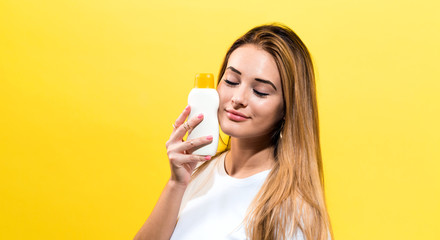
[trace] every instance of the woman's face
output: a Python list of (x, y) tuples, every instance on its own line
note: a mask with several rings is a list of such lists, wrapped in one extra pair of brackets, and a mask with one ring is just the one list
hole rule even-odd
[(275, 60), (270, 54), (254, 45), (247, 44), (240, 47), (233, 51), (229, 58), (225, 72), (217, 88), (220, 99), (220, 103), (218, 113), (219, 121), (222, 131), (228, 135), (238, 138), (252, 138), (266, 136), (270, 139), (269, 135), (271, 134), (275, 126), (283, 118), (283, 96), (280, 75)]

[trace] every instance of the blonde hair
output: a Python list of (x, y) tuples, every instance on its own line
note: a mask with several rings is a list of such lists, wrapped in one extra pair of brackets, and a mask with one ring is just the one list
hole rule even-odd
[[(235, 41), (228, 51), (221, 67), (218, 80), (220, 81), (225, 71), (229, 57), (234, 50), (246, 44), (252, 44), (268, 52), (275, 59), (281, 78), (284, 101), (284, 119), (277, 124), (272, 139), (274, 150), (275, 163), (263, 186), (249, 207), (247, 216), (244, 220), (248, 237), (253, 240), (269, 240), (288, 239), (294, 235), (299, 228), (302, 232), (305, 238), (311, 240), (324, 240), (333, 235), (324, 197), (324, 184), (319, 135), (319, 125), (315, 83), (314, 70), (310, 54), (307, 48), (297, 35), (290, 28), (276, 23), (255, 27)], [(197, 176), (199, 171), (203, 171), (209, 161), (198, 168), (193, 177)]]

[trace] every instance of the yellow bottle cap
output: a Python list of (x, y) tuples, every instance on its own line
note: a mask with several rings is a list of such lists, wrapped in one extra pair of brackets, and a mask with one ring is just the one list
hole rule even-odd
[(214, 75), (210, 73), (200, 73), (196, 75), (195, 80), (195, 88), (214, 88)]

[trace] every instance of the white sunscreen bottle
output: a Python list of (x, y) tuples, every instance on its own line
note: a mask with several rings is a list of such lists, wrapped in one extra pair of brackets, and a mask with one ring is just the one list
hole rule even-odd
[(201, 155), (207, 155), (214, 156), (217, 150), (219, 137), (219, 126), (217, 113), (219, 106), (219, 97), (214, 85), (214, 78), (213, 74), (207, 73), (201, 73), (196, 75), (195, 82), (195, 87), (190, 92), (188, 98), (188, 103), (191, 107), (191, 111), (187, 119), (189, 119), (202, 113), (204, 116), (203, 121), (192, 130), (191, 134), (188, 135), (187, 140), (203, 137), (211, 135), (213, 139), (211, 143), (196, 150), (192, 154)]

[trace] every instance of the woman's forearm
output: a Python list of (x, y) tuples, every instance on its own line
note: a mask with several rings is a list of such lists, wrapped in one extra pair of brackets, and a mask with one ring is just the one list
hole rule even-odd
[(169, 240), (174, 230), (176, 224), (177, 218), (181, 203), (186, 187), (185, 185), (174, 182), (176, 181), (169, 180), (164, 189), (157, 203), (149, 217), (133, 239), (136, 240), (160, 240), (164, 239)]

